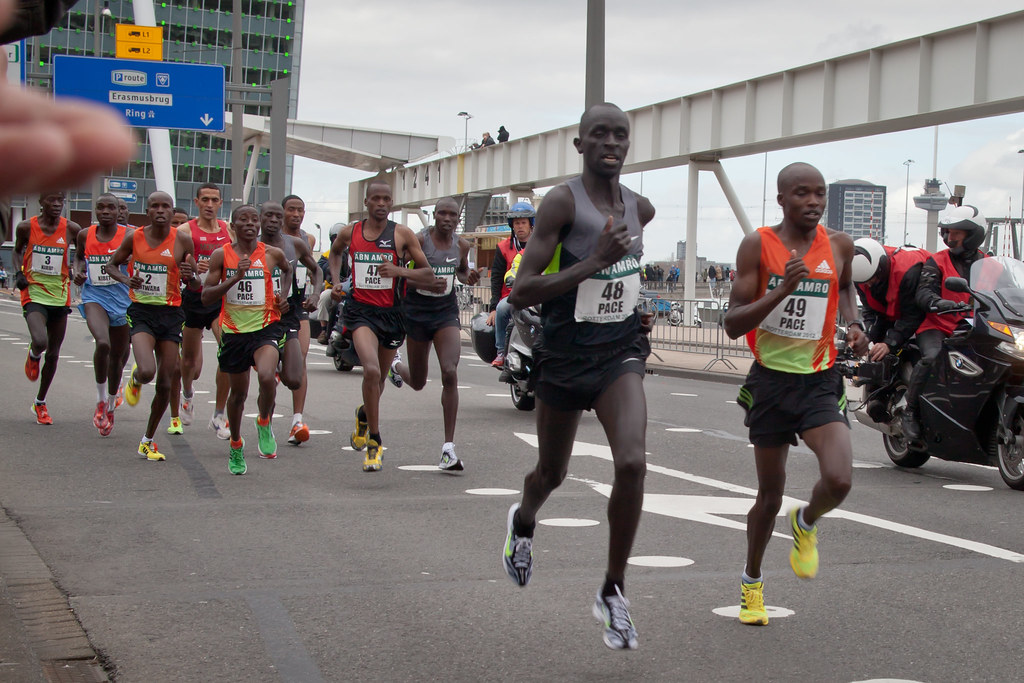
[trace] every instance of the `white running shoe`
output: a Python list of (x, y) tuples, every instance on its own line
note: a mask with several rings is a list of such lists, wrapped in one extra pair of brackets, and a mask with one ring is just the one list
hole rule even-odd
[(464, 470), (464, 463), (459, 459), (455, 453), (454, 446), (446, 444), (442, 451), (442, 455), (438, 466), (440, 470), (449, 471), (460, 471)]
[(223, 414), (215, 413), (211, 418), (209, 424), (209, 428), (215, 431), (218, 439), (227, 440), (230, 438), (230, 432), (227, 417)]

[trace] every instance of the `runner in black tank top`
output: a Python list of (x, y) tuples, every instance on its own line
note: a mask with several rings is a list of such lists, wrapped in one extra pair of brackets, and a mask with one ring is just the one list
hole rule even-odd
[(430, 348), (433, 344), (441, 368), (442, 392), (441, 399), (445, 434), (439, 469), (452, 471), (464, 470), (463, 462), (455, 455), (454, 436), (459, 401), (457, 368), (461, 352), (459, 313), (455, 290), (455, 280), (471, 286), (479, 282), (479, 272), (468, 268), (469, 242), (454, 234), (459, 218), (459, 205), (453, 198), (447, 197), (438, 201), (435, 207), (435, 226), (423, 230), (416, 235), (434, 275), (444, 284), (436, 288), (421, 289), (409, 286), (404, 301), (407, 336), (407, 359), (404, 364), (397, 354), (388, 374), (389, 378), (399, 388), (406, 382), (415, 390), (420, 391), (426, 384)]
[[(265, 201), (260, 210), (261, 239), (264, 243), (282, 249), (293, 270), (291, 289), (289, 296), (289, 310), (281, 319), (286, 331), (284, 345), (281, 351), (282, 364), (280, 376), (282, 381), (292, 392), (293, 417), (287, 443), (297, 446), (309, 439), (309, 429), (302, 417), (307, 390), (307, 377), (305, 357), (301, 336), (301, 319), (299, 311), (310, 307), (310, 301), (304, 294), (311, 293), (314, 307), (322, 284), (322, 272), (313, 258), (305, 240), (282, 233), (284, 211), (280, 204)], [(307, 272), (313, 275), (313, 285), (306, 286)], [(306, 339), (308, 350), (308, 333)]]
[(582, 409), (594, 409), (607, 436), (616, 470), (608, 508), (610, 542), (606, 576), (593, 605), (593, 614), (604, 623), (604, 643), (612, 649), (637, 648), (637, 636), (624, 595), (624, 573), (641, 514), (645, 461), (646, 402), (642, 384), (651, 320), (634, 312), (639, 290), (638, 262), (642, 251), (642, 229), (655, 215), (650, 202), (619, 185), (619, 175), (629, 147), (629, 121), (616, 105), (602, 104), (590, 107), (582, 117), (574, 144), (583, 157), (583, 175), (551, 190), (539, 208), (535, 229), (525, 250), (509, 300), (516, 310), (543, 303), (544, 331), (535, 350), (537, 407), (538, 465), (525, 479), (522, 500), (510, 508), (503, 562), (510, 579), (525, 587), (532, 573), (532, 538), (539, 508), (565, 478)]
[[(338, 301), (343, 295), (340, 275), (342, 252), (350, 246), (350, 258), (353, 264), (353, 291), (345, 306), (344, 319), (347, 334), (351, 336), (363, 370), (362, 390), (363, 402), (356, 410), (356, 428), (350, 437), (350, 443), (357, 451), (366, 448), (363, 471), (378, 471), (381, 467), (381, 437), (379, 423), (379, 399), (384, 386), (384, 376), (404, 338), (401, 314), (395, 295), (397, 279), (405, 278), (411, 286), (429, 288), (437, 282), (415, 235), (408, 227), (388, 221), (393, 201), (390, 185), (382, 180), (371, 180), (367, 185), (364, 203), (370, 218), (347, 226), (341, 230), (332, 243), (329, 260), (331, 278)], [(414, 262), (415, 269), (406, 268), (395, 262), (396, 257), (401, 262)]]

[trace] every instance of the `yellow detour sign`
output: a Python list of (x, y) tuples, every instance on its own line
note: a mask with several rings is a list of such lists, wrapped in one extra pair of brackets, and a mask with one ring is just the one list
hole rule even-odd
[(123, 59), (136, 59), (162, 61), (163, 57), (163, 27), (138, 26), (130, 24), (116, 24), (116, 44), (115, 57)]

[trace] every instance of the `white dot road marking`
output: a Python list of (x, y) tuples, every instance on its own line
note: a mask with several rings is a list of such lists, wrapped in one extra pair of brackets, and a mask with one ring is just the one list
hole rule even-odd
[(309, 430), (309, 434), (312, 436), (313, 435), (329, 435), (333, 433), (332, 431), (328, 430)]
[(993, 491), (992, 487), (978, 485), (958, 484), (943, 485), (943, 488), (951, 490), (960, 491), (976, 492)]
[[(794, 611), (787, 608), (772, 606), (764, 606), (769, 618), (783, 618), (795, 615)], [(734, 619), (738, 619), (740, 608), (738, 604), (733, 606), (718, 608), (711, 610), (716, 615)]]
[(636, 556), (628, 558), (627, 563), (631, 565), (640, 566), (666, 568), (685, 567), (694, 564), (693, 560), (688, 558), (656, 555), (654, 556)]
[(668, 428), (665, 430), (669, 432), (684, 433), (701, 433), (702, 431), (701, 429), (681, 427), (682, 428)]
[(520, 491), (511, 489), (499, 488), (476, 488), (466, 490), (465, 493), (472, 495), (497, 496), (516, 495), (520, 493)]
[(557, 527), (583, 527), (596, 526), (600, 524), (598, 520), (575, 518), (548, 518), (550, 519), (537, 520), (538, 524)]
[(728, 400), (724, 403), (736, 405), (738, 403), (734, 400)]

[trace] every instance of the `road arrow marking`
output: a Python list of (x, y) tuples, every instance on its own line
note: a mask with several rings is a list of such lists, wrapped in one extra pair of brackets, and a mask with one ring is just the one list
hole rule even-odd
[(208, 115), (210, 114), (204, 114), (200, 119), (200, 120), (205, 126), (209, 126), (213, 120), (214, 119)]
[[(745, 523), (722, 518), (716, 515), (746, 515), (757, 492), (753, 489), (722, 481), (648, 463), (647, 471), (746, 496), (750, 499), (681, 495), (645, 494), (643, 509), (658, 514), (746, 531)], [(1016, 563), (1024, 563), (1024, 554), (990, 545), (935, 532), (875, 517), (839, 509), (827, 513), (827, 517), (844, 519), (869, 526), (963, 549)], [(609, 461), (613, 460), (609, 446), (574, 441), (572, 456), (590, 456)], [(573, 477), (572, 479), (586, 484), (605, 497), (610, 496), (611, 486), (600, 482)], [(798, 505), (806, 505), (805, 501), (785, 496), (780, 513)], [(538, 443), (537, 435), (514, 432), (515, 436), (536, 448)], [(789, 535), (774, 533), (788, 539)]]

